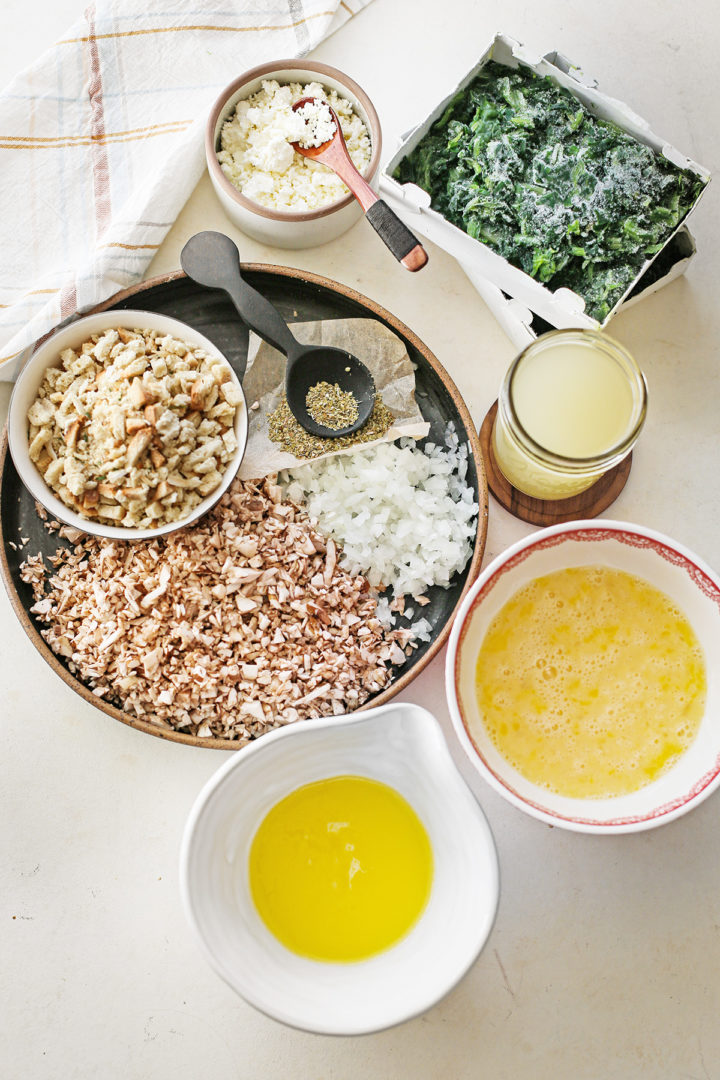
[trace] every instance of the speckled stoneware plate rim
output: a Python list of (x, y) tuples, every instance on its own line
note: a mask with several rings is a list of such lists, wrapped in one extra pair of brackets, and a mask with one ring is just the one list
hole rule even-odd
[[(402, 673), (385, 689), (354, 711), (362, 711), (384, 705), (405, 688), (425, 669), (447, 642), (454, 621), (467, 593), (479, 572), (486, 543), (488, 512), (488, 491), (484, 463), (477, 430), (457, 387), (438, 359), (413, 331), (381, 305), (348, 286), (310, 272), (280, 265), (257, 263), (241, 263), (242, 270), (249, 274), (267, 274), (291, 280), (297, 287), (310, 286), (332, 293), (364, 309), (368, 317), (377, 318), (412, 345), (434, 372), (451, 398), (461, 420), (477, 473), (478, 522), (472, 558), (464, 572), (465, 582), (455, 604), (424, 654), (411, 669)], [(8, 539), (4, 522), (0, 521), (0, 573), (13, 610), (34, 647), (53, 670), (73, 691), (101, 712), (139, 731), (174, 742), (212, 749), (239, 750), (238, 740), (219, 737), (203, 737), (166, 728), (157, 722), (143, 720), (96, 696), (88, 685), (72, 674), (52, 651), (41, 636), (38, 625), (22, 603), (7, 559), (6, 546)], [(142, 295), (152, 289), (186, 279), (181, 270), (149, 279), (117, 293), (85, 314), (95, 314), (136, 297), (141, 308)], [(0, 446), (0, 495), (9, 456), (7, 429), (5, 425)]]

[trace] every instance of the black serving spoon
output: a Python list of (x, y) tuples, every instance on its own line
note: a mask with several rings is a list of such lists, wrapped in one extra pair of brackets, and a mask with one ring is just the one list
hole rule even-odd
[[(288, 405), (296, 419), (310, 434), (326, 438), (337, 437), (353, 433), (365, 424), (369, 417), (375, 401), (375, 385), (370, 371), (359, 359), (342, 349), (321, 345), (304, 345), (297, 341), (279, 312), (265, 297), (246, 282), (241, 275), (238, 249), (233, 241), (222, 233), (207, 231), (194, 235), (183, 248), (180, 258), (182, 268), (188, 277), (202, 286), (224, 290), (229, 296), (243, 320), (258, 336), (287, 357), (285, 385)], [(316, 422), (307, 410), (306, 400), (308, 391), (320, 382), (336, 384), (345, 392), (351, 392), (357, 404), (358, 416), (352, 424), (339, 429), (327, 427)]]

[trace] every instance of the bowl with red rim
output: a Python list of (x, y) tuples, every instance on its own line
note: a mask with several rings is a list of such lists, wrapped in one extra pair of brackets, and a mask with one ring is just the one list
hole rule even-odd
[[(573, 521), (538, 531), (507, 549), (482, 571), (458, 613), (449, 642), (446, 665), (446, 691), (453, 724), (464, 751), (481, 776), (511, 804), (543, 822), (574, 831), (607, 834), (634, 832), (657, 827), (686, 813), (713, 792), (720, 783), (720, 577), (691, 550), (667, 536), (639, 525), (610, 520)], [(531, 582), (566, 567), (603, 566), (638, 577), (664, 594), (688, 621), (703, 653), (707, 686), (702, 716), (695, 737), (666, 770), (630, 793), (601, 797), (568, 797), (531, 781), (507, 760), (488, 732), (476, 690), (477, 656), (492, 622), (512, 596)], [(511, 663), (508, 679), (514, 678)]]

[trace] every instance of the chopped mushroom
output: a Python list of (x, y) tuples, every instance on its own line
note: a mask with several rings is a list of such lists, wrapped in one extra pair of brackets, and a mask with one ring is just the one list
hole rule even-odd
[[(99, 698), (116, 703), (129, 715), (194, 735), (232, 739), (239, 746), (273, 728), (317, 715), (337, 715), (356, 708), (389, 684), (393, 663), (403, 663), (411, 631), (386, 629), (377, 618), (377, 601), (366, 578), (342, 570), (334, 542), (322, 536), (304, 510), (290, 502), (279, 503), (276, 484), (235, 481), (213, 510), (198, 523), (164, 537), (128, 543), (64, 532), (75, 548), (60, 550), (48, 568), (39, 556), (26, 558), (21, 573), (35, 593), (34, 615), (43, 622), (42, 636)], [(60, 524), (51, 522), (45, 526), (55, 532)]]

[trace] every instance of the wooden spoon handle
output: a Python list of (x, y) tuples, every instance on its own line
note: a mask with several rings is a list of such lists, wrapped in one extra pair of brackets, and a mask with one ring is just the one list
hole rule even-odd
[(428, 261), (427, 253), (415, 236), (383, 199), (377, 199), (367, 210), (365, 216), (386, 245), (402, 265), (413, 272), (421, 269)]
[(378, 196), (356, 167), (350, 158), (344, 140), (334, 139), (318, 159), (334, 171), (339, 178), (346, 184), (365, 212), (377, 201)]
[[(329, 143), (322, 153), (315, 155), (311, 153), (305, 156), (315, 156), (334, 171), (344, 182), (363, 208), (367, 219), (396, 258), (409, 270), (416, 271), (422, 268), (428, 261), (427, 253), (414, 235), (388, 205), (378, 197), (351, 160), (341, 134)], [(335, 117), (336, 122), (339, 130), (339, 123)]]

